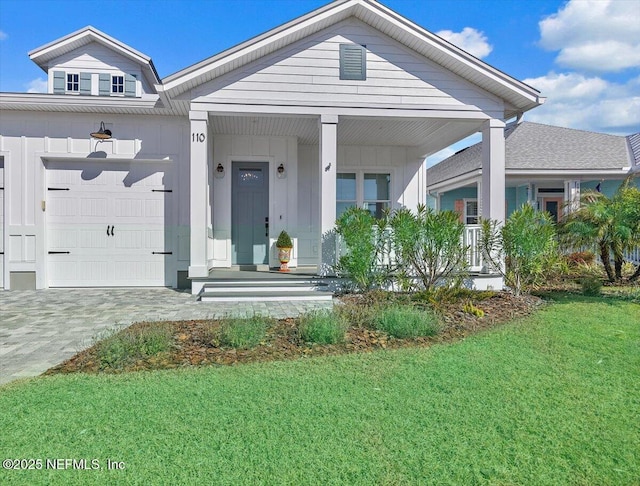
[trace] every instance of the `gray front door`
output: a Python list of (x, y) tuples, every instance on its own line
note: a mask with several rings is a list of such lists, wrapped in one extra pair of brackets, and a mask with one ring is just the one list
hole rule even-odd
[(268, 263), (268, 227), (269, 205), (269, 164), (265, 162), (232, 162), (232, 263), (238, 265), (255, 265)]

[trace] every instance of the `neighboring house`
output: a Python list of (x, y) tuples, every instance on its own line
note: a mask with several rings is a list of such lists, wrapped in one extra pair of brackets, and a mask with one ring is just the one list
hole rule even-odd
[(190, 282), (197, 293), (213, 269), (244, 265), (277, 265), (274, 243), (282, 228), (293, 236), (295, 247), (291, 265), (316, 265), (319, 274), (328, 273), (335, 258), (332, 231), (337, 213), (353, 203), (377, 212), (386, 207), (415, 207), (426, 200), (425, 157), (479, 130), (485, 140), (483, 185), (493, 198), (484, 200), (483, 216), (504, 219), (504, 122), (543, 103), (538, 91), (481, 61), (373, 0), (339, 0), (160, 80), (149, 57), (89, 26), (30, 52), (30, 58), (48, 74), (48, 94), (0, 93), (0, 177), (4, 177), (4, 223), (0, 226), (3, 255), (0, 282), (5, 288), (103, 286), (182, 286)]
[[(504, 203), (507, 216), (524, 204), (529, 203), (541, 210), (548, 211), (556, 221), (564, 209), (578, 202), (581, 189), (597, 189), (610, 197), (630, 173), (640, 171), (640, 133), (624, 137), (527, 122), (515, 122), (507, 126), (505, 133), (506, 142), (505, 171), (506, 186)], [(478, 143), (460, 151), (427, 170), (427, 190), (430, 205), (436, 209), (453, 210), (459, 213), (462, 221), (467, 224), (476, 224), (481, 213), (482, 198), (477, 196), (482, 193), (482, 143)], [(640, 178), (635, 178), (635, 183), (640, 185)]]

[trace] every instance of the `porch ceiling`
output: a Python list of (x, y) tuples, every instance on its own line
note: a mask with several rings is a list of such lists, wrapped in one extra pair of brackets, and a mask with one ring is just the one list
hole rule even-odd
[[(481, 121), (469, 121), (445, 120), (430, 118), (421, 119), (391, 118), (386, 119), (355, 117), (340, 117), (338, 128), (338, 143), (342, 145), (385, 145), (415, 147), (425, 147), (429, 155), (479, 130)], [(214, 134), (230, 135), (281, 136), (296, 136), (301, 145), (317, 145), (319, 141), (318, 117), (238, 116), (210, 116), (210, 124)]]

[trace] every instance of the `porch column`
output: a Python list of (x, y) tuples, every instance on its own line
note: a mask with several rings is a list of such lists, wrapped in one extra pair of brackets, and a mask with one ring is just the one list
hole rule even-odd
[(564, 182), (564, 196), (565, 206), (563, 212), (565, 215), (578, 209), (580, 204), (580, 180), (569, 180)]
[(191, 278), (208, 277), (207, 252), (207, 223), (208, 177), (207, 161), (209, 141), (208, 132), (208, 112), (190, 111), (189, 115), (191, 127), (190, 142), (190, 264), (187, 275)]
[(505, 140), (504, 133), (505, 123), (497, 119), (491, 119), (484, 123), (482, 131), (482, 179), (481, 183), (482, 189), (481, 214), (482, 218), (497, 220), (502, 224), (505, 220), (505, 202), (506, 198), (505, 187)]
[(334, 231), (336, 215), (337, 133), (338, 115), (322, 115), (320, 119), (319, 166), (319, 208), (320, 212), (319, 219), (319, 233), (318, 250), (319, 258), (317, 271), (319, 275), (327, 275), (332, 273), (332, 268), (336, 261), (336, 248)]

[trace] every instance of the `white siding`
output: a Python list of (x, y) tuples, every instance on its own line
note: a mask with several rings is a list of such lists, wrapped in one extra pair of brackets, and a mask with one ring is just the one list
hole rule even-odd
[[(339, 145), (337, 156), (337, 173), (350, 172), (357, 173), (360, 179), (363, 173), (389, 173), (391, 177), (391, 194), (392, 208), (406, 207), (414, 211), (419, 203), (425, 203), (424, 186), (424, 162), (420, 160), (409, 160), (406, 148), (394, 146), (350, 145)], [(319, 225), (318, 221), (319, 211), (318, 207), (319, 201), (318, 187), (319, 169), (319, 147), (315, 145), (300, 145), (298, 149), (298, 219), (297, 234), (299, 246), (298, 259), (299, 264), (316, 264), (318, 260), (318, 237)]]
[[(493, 111), (502, 109), (502, 102), (493, 96), (359, 21), (351, 19), (340, 23), (271, 55), (245, 66), (238, 71), (229, 73), (194, 90), (192, 97), (202, 96), (209, 100), (243, 102), (260, 101), (304, 103), (310, 101), (330, 104), (359, 103), (370, 105), (381, 104), (392, 104), (408, 107), (421, 105), (470, 106), (486, 111)], [(339, 79), (339, 47), (340, 43), (354, 43), (367, 45), (367, 79), (363, 81), (348, 81)]]
[(102, 73), (108, 73), (112, 75), (123, 74), (131, 74), (136, 76), (138, 80), (138, 94), (155, 93), (154, 89), (142, 75), (141, 66), (135, 62), (96, 42), (92, 43), (64, 54), (49, 63), (49, 92), (53, 92), (53, 71), (61, 71), (78, 73), (83, 72), (92, 73), (93, 94), (97, 95), (97, 74)]
[[(171, 159), (175, 176), (172, 185), (174, 207), (165, 212), (172, 215), (165, 226), (175, 240), (171, 247), (179, 250), (181, 241), (189, 241), (189, 171), (188, 122), (180, 118), (166, 117), (48, 113), (26, 113), (6, 112), (0, 119), (0, 152), (4, 158), (5, 194), (5, 241), (9, 242), (5, 250), (5, 272), (36, 272), (36, 283), (39, 289), (46, 286), (45, 274), (47, 254), (45, 225), (47, 213), (42, 208), (42, 201), (46, 201), (45, 172), (45, 160), (49, 157), (59, 160), (66, 158), (86, 168), (87, 176), (101, 163), (108, 163), (109, 158), (126, 159)], [(113, 131), (114, 139), (100, 143), (89, 137), (89, 133), (98, 129), (101, 120)], [(186, 270), (189, 263), (188, 244), (185, 252), (174, 251), (176, 270)]]
[[(213, 172), (219, 163), (225, 167), (225, 177), (213, 179), (213, 267), (229, 267), (231, 263), (231, 207), (232, 165), (233, 161), (244, 162), (269, 162), (269, 190), (270, 207), (269, 211), (270, 255), (270, 266), (277, 266), (277, 256), (275, 252), (275, 242), (281, 230), (286, 229), (294, 239), (298, 237), (297, 223), (298, 219), (298, 145), (295, 137), (278, 137), (215, 135), (213, 144), (214, 148), (213, 162), (211, 167)], [(276, 169), (281, 163), (286, 168), (286, 178), (276, 178)], [(296, 265), (297, 251), (295, 247), (291, 267)]]

